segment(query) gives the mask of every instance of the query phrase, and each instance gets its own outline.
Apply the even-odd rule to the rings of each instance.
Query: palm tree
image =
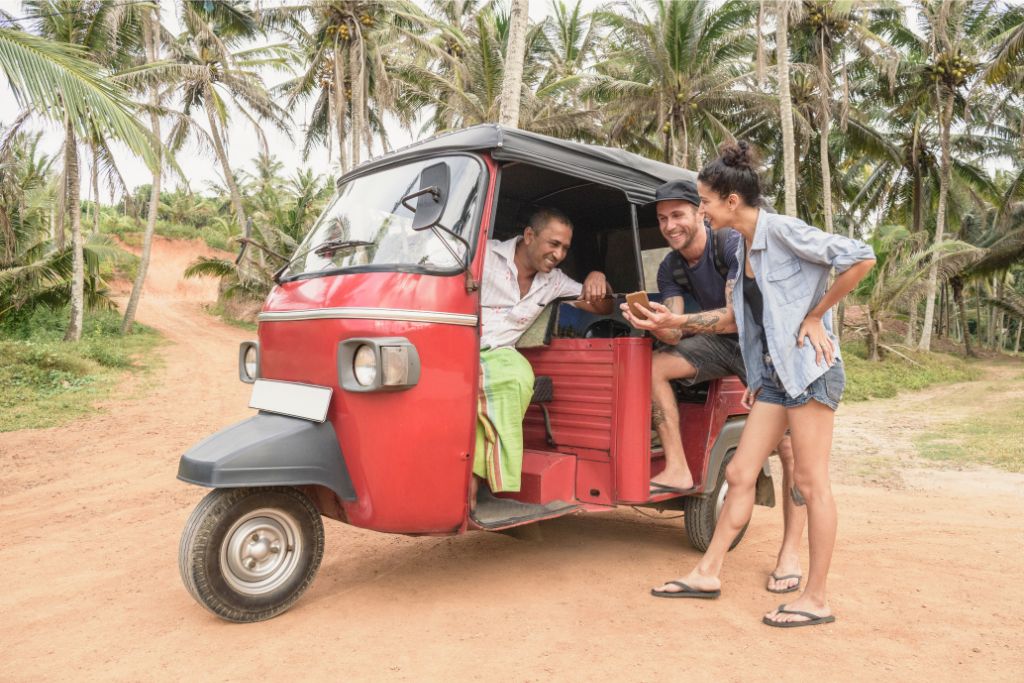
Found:
[[[465,27],[438,24],[439,33],[431,50],[407,61],[399,69],[399,75],[406,85],[399,104],[406,112],[429,111],[430,115],[423,127],[426,132],[440,132],[454,128],[499,121],[503,75],[507,64],[506,53],[511,28],[509,15],[488,6],[467,17],[462,17]],[[592,111],[566,107],[567,94],[579,81],[578,77],[548,78],[547,56],[549,51],[543,23],[530,26],[526,38],[518,128],[565,138],[593,137],[597,132]]]
[[[721,140],[732,135],[734,128],[730,119],[739,114],[766,110],[773,105],[774,97],[743,87],[753,73],[749,57],[755,45],[750,23],[756,7],[741,0],[727,0],[720,5],[703,0],[688,2],[652,0],[648,10],[638,4],[625,5],[627,12],[601,11],[593,17],[611,30],[608,53],[595,67],[596,74],[581,94],[602,104],[602,117],[610,141],[651,156],[659,151],[664,161],[685,167],[698,167],[704,154],[713,154]]]
[[[107,85],[108,98],[101,99],[91,96],[95,92],[85,91],[88,99],[74,103],[59,98],[43,98],[42,103],[50,105],[43,111],[49,116],[63,122],[65,134],[64,151],[64,179],[66,186],[66,206],[71,218],[73,259],[70,321],[65,336],[65,341],[77,341],[81,335],[85,303],[84,296],[85,274],[84,246],[81,225],[78,138],[88,139],[91,133],[102,130],[132,142],[137,151],[143,152],[150,163],[154,162],[150,141],[142,128],[133,121],[128,126],[124,120],[132,108],[120,87],[111,83]],[[68,0],[27,0],[24,5],[34,17],[33,26],[38,35],[65,46],[63,55],[86,54],[98,63],[87,73],[90,78],[100,79],[101,65],[112,72],[125,62],[126,56],[131,51],[137,13],[126,10],[125,0],[102,0],[86,5]],[[13,42],[16,47],[20,39],[22,49],[32,46],[19,37]],[[29,60],[24,65],[34,66]]]
[[[796,26],[797,52],[804,53],[803,62],[816,64],[818,68],[816,81],[819,104],[816,118],[818,131],[824,229],[830,233],[834,232],[832,165],[829,152],[831,124],[834,113],[832,96],[833,64],[838,54],[844,81],[842,115],[842,128],[846,129],[849,98],[846,52],[848,46],[854,47],[862,59],[876,62],[879,72],[886,68],[882,60],[894,58],[884,41],[871,31],[867,21],[867,7],[837,0],[816,1],[803,0],[804,14]]]
[[[978,94],[980,81],[976,80],[968,89],[969,79],[980,70],[985,48],[985,39],[991,27],[992,3],[981,0],[918,0],[919,16],[922,30],[929,49],[929,62],[921,75],[931,82],[939,115],[941,159],[940,170],[940,183],[934,242],[937,246],[944,240],[947,216],[947,202],[950,182],[951,150],[950,138],[956,104],[961,103],[961,116],[968,96]],[[925,303],[925,311],[919,349],[929,351],[930,345],[938,278],[939,265],[936,261],[929,272]]]
[[[337,142],[339,168],[344,172],[361,159],[363,147],[370,153],[375,133],[387,150],[388,144],[383,118],[386,112],[395,112],[400,85],[395,80],[395,61],[402,45],[418,52],[430,44],[421,37],[429,20],[414,4],[405,0],[316,0],[269,9],[263,23],[270,29],[283,31],[296,44],[301,55],[300,74],[277,87],[277,92],[287,97],[288,106],[315,96],[312,116],[306,128],[305,154],[316,144],[325,144],[329,150],[333,134]]]
[[[122,335],[131,333],[146,277],[151,256],[152,237],[155,230],[159,210],[162,173],[162,159],[161,150],[157,151],[157,162],[152,170],[152,179],[148,204],[148,214],[139,266],[129,299],[126,305],[120,331]],[[160,22],[158,6],[143,9],[144,15],[142,28],[146,64],[153,65],[160,60],[160,45],[164,31]],[[161,103],[160,84],[155,82],[149,86],[149,104],[150,130],[157,141],[161,141],[161,128],[158,110]]]
[[[882,358],[881,321],[885,315],[918,299],[922,290],[927,286],[926,273],[937,263],[945,280],[982,257],[983,251],[967,243],[951,240],[929,246],[924,232],[910,232],[905,226],[887,225],[879,228],[871,240],[879,264],[860,285],[858,291],[866,302],[868,360],[878,361]]]
[[[182,76],[174,84],[183,102],[182,113],[169,134],[169,147],[176,152],[192,134],[201,141],[211,143],[228,188],[234,217],[240,230],[246,230],[247,222],[242,197],[230,165],[226,151],[230,103],[251,124],[265,147],[260,122],[269,122],[288,135],[288,112],[274,101],[265,87],[260,69],[284,69],[293,51],[281,43],[245,48],[239,46],[258,35],[259,27],[247,4],[239,1],[208,3],[198,0],[185,0],[179,4],[180,19],[187,29],[179,38],[168,45],[169,58],[179,66]],[[198,110],[204,114],[210,132],[203,131],[191,118]]]

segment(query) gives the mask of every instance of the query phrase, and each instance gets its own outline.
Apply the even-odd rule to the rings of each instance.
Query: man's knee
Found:
[[[695,367],[687,360],[681,356],[670,352],[662,351],[654,353],[652,357],[652,380],[656,382],[666,382],[673,379],[688,379],[694,377],[697,372]]]

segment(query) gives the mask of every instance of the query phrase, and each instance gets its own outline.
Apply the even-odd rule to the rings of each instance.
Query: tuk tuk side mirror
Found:
[[[414,213],[412,225],[412,230],[420,231],[432,228],[438,225],[446,207],[450,186],[450,171],[447,163],[441,162],[424,168],[420,175],[420,189],[402,198],[401,204]],[[417,199],[415,208],[408,203],[413,199]]]

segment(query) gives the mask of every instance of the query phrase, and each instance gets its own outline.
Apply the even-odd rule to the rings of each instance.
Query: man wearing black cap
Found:
[[[737,246],[741,236],[729,227],[715,232],[705,225],[696,186],[692,181],[678,180],[666,183],[657,189],[655,199],[659,229],[671,248],[659,267],[657,281],[664,304],[651,303],[654,315],[671,312],[679,317],[677,329],[651,331],[662,343],[652,356],[652,421],[662,444],[666,465],[664,470],[651,480],[651,496],[666,493],[686,493],[694,489],[681,440],[679,411],[671,379],[690,385],[736,374],[745,383],[745,372],[732,307],[732,289],[738,276]],[[779,593],[796,592],[800,582],[799,547],[806,516],[788,495],[784,502],[785,532],[776,567],[769,580],[767,590]],[[778,448],[787,484],[792,482],[793,459],[789,436],[784,436]],[[701,308],[700,312],[684,315],[684,296],[690,294]],[[624,317],[632,323],[636,321],[625,304],[622,308]]]
[[[652,360],[652,420],[664,450],[666,468],[651,481],[651,494],[688,492],[693,489],[693,479],[686,462],[681,439],[678,407],[670,380],[677,379],[688,385],[732,375],[745,379],[745,375],[728,288],[740,273],[736,255],[740,234],[733,230],[725,229],[716,234],[705,226],[695,183],[686,179],[667,182],[657,189],[655,197],[659,228],[671,250],[659,266],[657,280],[665,308],[681,317],[679,328],[652,332],[663,344],[654,354]],[[684,296],[690,293],[700,307],[700,312],[684,315]],[[624,315],[633,323],[627,307],[623,307]]]

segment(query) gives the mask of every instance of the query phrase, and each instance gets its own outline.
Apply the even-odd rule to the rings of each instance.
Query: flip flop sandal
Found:
[[[834,615],[823,616],[817,615],[809,612],[796,610],[787,610],[785,605],[779,605],[776,612],[784,614],[792,614],[807,617],[807,620],[797,621],[781,622],[770,619],[767,615],[763,617],[762,622],[767,625],[774,627],[785,628],[790,628],[817,625],[831,623],[835,621]]]
[[[673,585],[677,586],[682,590],[676,591],[663,591],[655,589],[651,589],[651,593],[654,597],[669,598],[688,598],[711,599],[718,598],[721,594],[721,590],[707,591],[703,591],[695,589],[680,581],[669,581],[664,585]]]
[[[794,575],[787,575],[779,577],[772,573],[770,578],[777,582],[795,578],[798,579],[797,583],[790,587],[783,589],[779,589],[765,588],[769,592],[779,594],[790,593],[799,590],[800,586],[800,580],[802,579],[802,575],[798,574]]]
[[[697,487],[692,485],[690,488],[683,489],[666,485],[651,482],[649,490],[649,496],[654,496],[668,494],[682,495],[692,493],[696,491]]]

